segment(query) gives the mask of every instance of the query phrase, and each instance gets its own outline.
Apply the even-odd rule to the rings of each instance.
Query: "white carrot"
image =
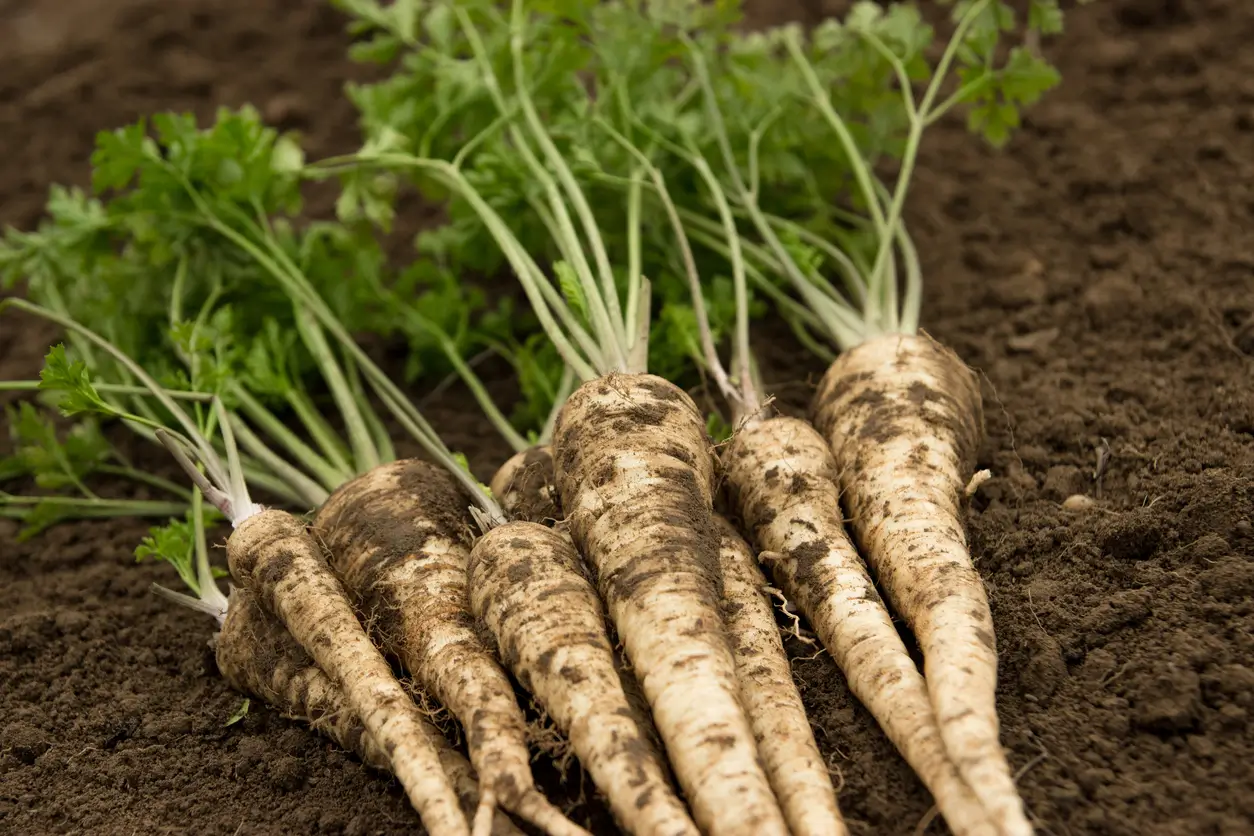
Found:
[[[493,636],[508,667],[568,737],[575,753],[605,797],[621,829],[635,835],[697,836],[698,831],[668,781],[665,766],[621,684],[613,650],[605,631],[605,612],[578,553],[567,537],[539,523],[516,521],[498,527],[479,539],[472,552],[468,571],[471,607]]]
[[[390,758],[348,705],[342,692],[273,616],[267,613],[246,589],[234,589],[214,642],[216,661],[223,676],[234,689],[264,701],[290,718],[303,721],[376,769],[391,771]],[[479,804],[479,782],[472,767],[465,757],[452,747],[438,729],[425,721],[420,728],[435,750],[459,797],[464,815],[473,816]],[[493,836],[521,836],[521,831],[502,813],[493,821]]]
[[[382,465],[339,487],[319,510],[312,526],[326,545],[332,563],[387,652],[399,659],[408,672],[460,721],[465,731],[470,758],[483,784],[481,815],[475,821],[478,830],[490,822],[490,807],[496,803],[553,836],[587,833],[567,820],[536,788],[531,772],[524,717],[506,673],[480,638],[468,607],[466,570],[472,544],[474,523],[468,510],[474,501],[445,467],[412,458]]]
[[[846,677],[851,691],[868,709],[932,794],[954,834],[989,836],[995,833],[980,803],[958,773],[943,744],[924,679],[916,667],[846,530],[841,515],[835,461],[824,439],[811,425],[798,419],[778,416],[743,421],[723,457],[732,504],[742,517],[779,587],[804,615]]]
[[[839,811],[830,773],[817,745],[783,645],[770,600],[765,591],[766,581],[750,546],[728,521],[718,518],[721,537],[720,559],[724,581],[723,612],[734,640],[741,690],[764,764],[793,834],[809,834],[813,836],[844,836],[849,832]]]
[[[713,128],[721,140],[724,169],[745,215],[765,245],[764,268],[781,273],[808,312],[807,323],[843,353],[834,360],[814,398],[810,416],[834,454],[834,478],[850,516],[855,539],[893,607],[911,627],[923,650],[925,681],[945,751],[1003,836],[1028,836],[1032,831],[1000,741],[996,705],[997,657],[993,624],[985,591],[968,552],[960,510],[960,496],[971,474],[983,430],[980,392],[975,376],[952,352],[918,332],[922,278],[917,254],[900,220],[923,129],[937,113],[939,88],[970,27],[989,7],[983,0],[966,9],[920,103],[906,82],[901,91],[910,125],[899,178],[891,194],[880,186],[819,79],[796,31],[783,40],[810,91],[818,116],[829,122],[850,163],[877,247],[872,265],[844,264],[846,284],[854,288],[851,302],[812,269],[801,268],[776,231],[781,222],[758,207],[758,193],[743,183],[700,52],[692,52]],[[883,54],[903,80],[909,77],[900,60],[888,50]],[[732,224],[728,250],[739,260],[739,238]],[[905,272],[905,288],[899,299],[898,270]]]

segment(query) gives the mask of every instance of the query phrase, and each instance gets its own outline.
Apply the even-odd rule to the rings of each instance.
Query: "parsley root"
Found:
[[[466,732],[470,758],[483,785],[480,811],[475,828],[480,830],[495,802],[553,836],[586,833],[570,822],[538,792],[531,773],[524,717],[506,673],[479,637],[468,608],[466,566],[470,551],[472,521],[467,511],[472,502],[445,467],[418,460],[402,460],[379,466],[338,488],[320,509],[313,524],[330,552],[332,563],[361,608],[374,621],[373,630],[389,653],[398,658],[409,673],[460,721]]]
[[[722,591],[718,535],[712,512],[713,461],[701,414],[685,392],[661,378],[645,374],[615,374],[585,383],[569,397],[557,419],[553,442],[557,487],[574,542],[596,571],[600,591],[652,710],[654,721],[698,824],[710,834],[786,834],[787,827],[760,762],[752,731],[741,700],[734,657],[718,603]]]
[[[489,486],[492,494],[499,499],[502,509],[513,519],[545,524],[551,524],[563,519],[557,501],[551,446],[537,445],[514,455],[501,466],[493,477]]]
[[[993,623],[985,590],[969,555],[959,501],[971,474],[983,429],[982,399],[974,373],[951,351],[926,336],[898,334],[871,340],[839,356],[821,382],[812,406],[815,425],[830,441],[855,537],[895,608],[915,633],[923,651],[926,681],[943,739],[953,761],[998,824],[1007,834],[1031,833],[998,736],[996,703],[997,657]]]
[[[793,834],[845,836],[849,833],[840,812],[830,774],[818,748],[787,657],[769,598],[764,593],[766,582],[750,546],[728,521],[716,516],[721,539],[720,558],[724,587],[722,608],[729,632],[733,637],[741,692],[762,760]]]
[[[880,598],[862,560],[846,532],[840,512],[836,462],[824,438],[808,423],[788,416],[748,422],[734,437],[723,459],[731,498],[783,592],[803,613],[847,679],[851,692],[865,705],[933,795],[954,834],[993,834],[984,810],[958,774],[944,747],[925,683]]]
[[[390,758],[365,728],[358,716],[348,707],[343,694],[276,618],[266,612],[247,589],[234,589],[227,610],[214,642],[216,661],[225,681],[238,691],[266,702],[290,718],[304,721],[373,768],[390,771]],[[472,766],[430,723],[423,722],[420,728],[436,752],[460,800],[464,814],[473,815],[479,803],[479,787]],[[520,832],[504,815],[495,817],[492,836],[519,836]]]
[[[649,743],[648,733],[625,693],[606,632],[604,607],[586,576],[583,561],[568,538],[541,524],[518,521],[499,526],[479,539],[472,551],[468,571],[471,607],[496,640],[502,657],[526,690],[532,693],[569,739],[576,755],[606,798],[619,825],[630,834],[696,835],[697,831],[670,785],[658,751]]]
[[[331,571],[316,542],[297,519],[284,511],[261,510],[240,520],[227,542],[228,560],[234,580],[254,593],[262,606],[279,617],[292,635],[341,688],[347,701],[384,752],[430,833],[464,836],[470,832],[455,793],[432,745],[422,730],[424,722],[410,695],[400,686],[383,656],[367,637],[339,581]]]

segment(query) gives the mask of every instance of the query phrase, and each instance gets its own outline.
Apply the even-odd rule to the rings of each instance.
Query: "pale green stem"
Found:
[[[343,473],[354,472],[349,460],[349,452],[333,429],[304,392],[296,387],[289,387],[285,393],[285,400],[322,451],[325,457],[332,467]]]
[[[197,591],[199,600],[218,611],[225,613],[228,607],[228,598],[220,590],[213,575],[208,553],[204,519],[203,496],[199,490],[194,490],[191,499],[191,510],[195,555],[195,568],[198,587]]]
[[[961,19],[939,63],[921,102],[916,111],[913,101],[913,93],[907,82],[902,91],[902,100],[908,102],[907,109],[911,116],[911,125],[885,227],[880,234],[879,247],[870,278],[873,287],[890,261],[896,231],[900,224],[906,198],[916,162],[928,114],[968,29],[988,5],[989,0],[979,0]],[[900,61],[890,53],[891,62],[896,66],[900,66]],[[917,322],[917,312],[910,317]],[[904,77],[904,66],[898,72]]]
[[[622,327],[615,329],[607,302],[599,288],[582,249],[582,244],[566,209],[560,188],[543,164],[535,155],[525,137],[516,128],[511,128],[510,133],[516,149],[529,169],[544,188],[560,233],[554,240],[566,239],[568,246],[562,249],[570,254],[570,264],[580,281],[588,307],[588,319],[598,336],[599,353],[613,366],[621,365],[624,359],[622,347],[624,343],[619,337]],[[500,112],[504,114],[508,109],[497,79],[476,28],[465,11],[458,8],[457,13],[464,32],[480,65],[483,82],[492,95]],[[527,99],[523,86],[519,83],[519,97],[525,112]],[[616,310],[618,304],[616,294],[611,294],[610,298]],[[538,130],[548,139],[541,126]]]
[[[542,445],[550,444],[557,419],[563,406],[573,391],[575,377],[573,372],[569,366],[565,366],[556,392],[553,405],[538,437],[538,443]]]
[[[548,304],[556,311],[558,316],[569,328],[573,325],[579,330],[572,330],[576,340],[585,353],[591,356],[602,356],[599,348],[590,336],[586,336],[581,323],[576,319],[561,291],[541,274],[537,282],[537,288]],[[527,203],[548,231],[567,264],[573,264],[568,256],[569,244],[561,234],[556,221],[549,209],[541,202],[531,199]],[[581,286],[586,287],[582,282]]]
[[[626,322],[635,322],[638,316],[639,298],[639,283],[633,278],[642,274],[641,227],[642,190],[642,173],[637,169],[632,175],[628,192],[627,227],[628,265],[627,269],[628,283],[626,310]],[[634,348],[634,343],[628,349]]]
[[[383,166],[403,166],[427,170],[447,185],[459,191],[484,222],[516,274],[544,330],[565,362],[584,380],[592,380],[602,376],[598,369],[607,368],[599,353],[585,346],[585,355],[579,354],[555,319],[539,287],[548,280],[505,223],[458,170],[441,161],[423,159],[397,154],[381,154],[369,159],[371,163]],[[590,341],[586,333],[571,319],[564,319],[564,323],[582,347]],[[367,161],[350,158],[349,166]],[[336,161],[324,161],[329,171]],[[565,310],[565,306],[558,306],[559,311]]]
[[[614,326],[613,334],[620,358],[625,360],[625,347],[629,342],[606,249],[597,222],[574,175],[549,135],[535,108],[525,82],[525,64],[523,58],[525,34],[524,0],[514,0],[510,22],[510,40],[517,93],[524,116],[550,165],[554,168],[581,222],[599,271],[609,320]]]
[[[647,156],[610,124],[599,118],[595,122],[604,130],[625,150],[635,159],[638,165],[648,173],[669,220],[678,245],[682,264],[682,272],[687,279],[706,365],[722,394],[729,399],[738,399],[738,394],[720,360],[710,327],[698,270],[685,230],[661,173]],[[693,164],[700,168],[704,160],[694,160]]]
[[[29,514],[34,507],[45,505],[71,509],[67,512],[79,516],[141,516],[146,517],[179,515],[187,508],[186,501],[118,499],[96,497],[34,496],[21,496],[0,492],[0,516],[19,518]]]
[[[695,75],[702,88],[706,105],[706,110],[729,175],[735,185],[740,200],[755,227],[775,256],[782,271],[793,283],[798,293],[802,295],[810,305],[824,308],[829,311],[842,309],[840,305],[815,289],[814,282],[802,272],[762,213],[755,196],[748,192],[741,177],[722,115],[704,59],[697,45],[684,35],[684,40],[692,57]]]
[[[634,329],[636,335],[631,353],[628,358],[626,373],[643,374],[647,372],[648,364],[649,339],[651,320],[651,303],[652,289],[651,282],[647,279],[640,276],[640,304]]]
[[[788,219],[764,213],[768,223],[788,230],[804,243],[817,249],[836,264],[845,280],[845,288],[853,298],[854,303],[860,305],[865,303],[867,289],[864,277],[849,255],[823,237]],[[826,285],[825,281],[820,288]]]
[[[102,394],[116,394],[132,396],[151,396],[151,391],[141,386],[104,383],[93,383],[96,390]],[[164,389],[167,395],[176,400],[186,400],[207,403],[212,401],[213,394],[188,390]],[[36,391],[40,389],[40,380],[0,380],[0,391]]]
[[[335,468],[294,433],[243,386],[233,381],[230,385],[231,394],[237,399],[244,414],[262,430],[282,446],[298,461],[313,474],[318,481],[329,491],[333,490],[351,477],[351,471],[342,472]]]
[[[353,454],[353,464],[359,474],[380,465],[380,456],[357,400],[352,393],[339,363],[327,342],[321,328],[310,313],[300,303],[294,305],[296,326],[301,338],[317,364],[344,421],[349,444]]]
[[[381,418],[371,404],[360,375],[360,370],[350,356],[344,356],[343,363],[350,389],[357,402],[363,405],[363,413],[381,463],[396,461],[396,452],[389,433]]]
[[[236,415],[230,415],[228,423],[223,423],[223,433],[231,432],[238,438],[239,444],[272,473],[287,483],[309,509],[318,508],[329,495],[329,491],[300,470],[269,449],[244,421]],[[230,447],[226,448],[230,456]]]

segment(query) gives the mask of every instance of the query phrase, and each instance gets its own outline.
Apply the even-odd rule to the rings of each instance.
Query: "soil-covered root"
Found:
[[[994,833],[986,813],[947,755],[923,677],[909,654],[861,558],[848,535],[841,515],[835,460],[823,437],[807,421],[777,416],[745,427],[738,432],[724,454],[724,469],[729,496],[784,595],[800,609],[848,681],[851,692],[865,705],[934,797],[938,807],[957,836],[990,836]]]
[[[720,557],[724,582],[723,614],[732,638],[745,707],[752,724],[760,755],[793,834],[813,836],[844,836],[849,833],[839,810],[832,778],[819,750],[800,695],[793,680],[791,668],[765,587],[767,582],[749,545],[731,523],[721,517],[716,517],[721,539]]]
[[[891,335],[874,339],[840,355],[824,376],[812,403],[813,421],[833,450],[856,541],[890,600],[914,632],[922,648],[926,681],[948,753],[998,825],[1008,836],[1024,836],[1032,832],[1000,741],[995,696],[998,660],[991,614],[985,590],[969,553],[960,509],[963,490],[973,470],[983,431],[982,403],[977,376],[950,350],[924,335]]]
[[[252,591],[263,608],[278,617],[292,636],[333,680],[363,724],[388,757],[392,769],[431,836],[468,836],[469,828],[452,785],[429,738],[422,732],[425,722],[413,700],[396,679],[388,663],[364,631],[343,588],[328,565],[318,545],[300,521],[284,511],[264,510],[241,521],[227,542],[228,563],[235,582]]]
[[[556,423],[553,447],[560,501],[574,542],[595,571],[600,592],[645,695],[676,776],[703,832],[716,836],[783,836],[789,832],[760,760],[750,724],[742,702],[732,648],[719,605],[722,592],[718,535],[712,516],[713,458],[700,411],[682,390],[657,376],[614,374],[581,385],[564,404]]]
[[[524,716],[507,675],[478,633],[468,605],[466,565],[473,539],[469,497],[446,469],[426,461],[411,459],[384,464],[341,486],[320,508],[313,527],[324,540],[334,566],[387,653],[397,658],[415,680],[458,719],[465,731],[469,756],[482,783],[485,807],[494,802],[553,836],[587,833],[572,823],[537,790],[531,771]]]
[[[214,640],[215,659],[223,677],[233,689],[262,701],[290,719],[306,723],[374,769],[391,771],[389,758],[348,705],[342,692],[276,618],[265,611],[248,589],[232,589],[226,618]],[[433,746],[458,795],[463,813],[472,817],[479,804],[479,784],[469,761],[432,725],[424,722],[421,729]],[[521,836],[521,831],[502,813],[494,821],[493,836]]]
[[[479,539],[472,552],[468,570],[472,609],[494,638],[507,665],[568,738],[575,754],[607,801],[616,820],[624,831],[639,836],[696,836],[697,830],[670,784],[659,752],[650,743],[648,730],[622,686],[613,650],[606,633],[604,608],[570,539],[538,523],[516,521],[500,526]]]
[[[539,445],[514,455],[499,468],[489,484],[490,489],[510,519],[553,525],[562,519],[554,478],[554,466],[551,447],[547,445]]]
[[[551,527],[570,543],[570,536],[564,519],[555,485],[555,469],[550,446],[539,446],[512,457],[495,474],[490,485],[494,495],[503,508],[516,508],[514,520],[541,524]],[[649,706],[639,682],[634,675],[618,644],[617,634],[611,623],[606,623],[606,629],[611,642],[622,685],[632,706],[656,748],[662,750],[663,744],[650,716]],[[580,555],[579,562],[582,571],[589,579],[592,575],[591,569]],[[526,478],[519,478],[521,464],[526,464]]]

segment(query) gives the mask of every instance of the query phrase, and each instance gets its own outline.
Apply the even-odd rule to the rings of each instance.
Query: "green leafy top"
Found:
[[[845,348],[878,331],[915,328],[921,278],[899,215],[905,190],[887,191],[876,172],[897,163],[907,183],[922,129],[954,109],[965,108],[969,127],[994,146],[1004,144],[1021,110],[1058,82],[1057,73],[1036,53],[1035,40],[1061,31],[1061,13],[1055,0],[1032,0],[1022,28],[1009,5],[993,0],[951,3],[957,31],[941,64],[933,63],[934,30],[911,4],[856,3],[843,20],[827,20],[807,35],[794,25],[743,31],[738,1],[527,2],[525,15],[504,13],[493,0],[382,4],[371,0],[339,0],[353,17],[357,59],[396,66],[394,74],[380,82],[350,88],[367,139],[361,155],[374,163],[344,176],[354,216],[391,220],[399,179],[416,182],[429,198],[447,198],[449,223],[420,237],[417,247],[451,270],[492,273],[508,263],[524,282],[537,282],[536,264],[549,264],[550,281],[579,324],[598,329],[586,301],[600,246],[620,296],[637,276],[647,276],[662,310],[651,329],[649,368],[679,378],[695,360],[706,365],[702,347],[747,328],[748,314],[766,309],[755,297],[769,295],[807,344],[825,339]],[[589,232],[566,174],[595,213],[595,234]],[[555,181],[576,228],[572,236],[549,184]],[[915,85],[933,90],[925,108],[912,99]],[[686,264],[676,234],[686,235],[694,247]],[[669,201],[686,228],[680,234],[663,204]],[[1023,30],[1023,44],[1006,47],[1007,35]],[[545,136],[538,136],[528,111],[541,117]],[[690,295],[693,275],[699,278],[700,301]],[[527,47],[520,58],[514,51],[523,30]],[[737,276],[753,285],[737,292]]]

